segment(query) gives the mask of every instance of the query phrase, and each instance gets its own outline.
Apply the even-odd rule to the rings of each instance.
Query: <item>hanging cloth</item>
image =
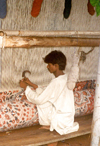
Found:
[[[6,17],[7,11],[7,0],[0,0],[0,18],[2,18],[2,19]]]

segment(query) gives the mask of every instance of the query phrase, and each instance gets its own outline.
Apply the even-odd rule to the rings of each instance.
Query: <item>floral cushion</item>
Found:
[[[78,91],[88,89],[95,89],[96,84],[96,80],[86,80],[88,81],[83,81],[77,82],[75,87],[74,90],[74,91]]]
[[[22,91],[20,92],[17,90],[13,91],[4,92],[0,93],[0,103],[1,101],[0,106],[0,132],[6,131],[9,130],[17,129],[25,127],[27,127],[38,124],[39,123],[38,120],[38,114],[36,105],[35,105],[31,103],[27,100],[22,101],[21,99],[24,94],[24,92]]]
[[[92,113],[94,108],[94,103],[95,89],[88,89],[84,90],[76,91],[74,92],[75,102],[75,116],[80,116]]]
[[[83,81],[77,82],[75,87],[73,91],[74,91],[75,103],[75,116],[79,116],[89,114],[93,112],[94,106],[94,98],[95,94],[96,80],[86,80],[88,81]]]

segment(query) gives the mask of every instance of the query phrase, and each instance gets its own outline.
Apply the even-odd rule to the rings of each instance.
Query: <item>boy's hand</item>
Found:
[[[29,79],[25,77],[25,78],[23,78],[21,81],[23,81],[27,86],[30,86],[33,87],[35,89],[39,87],[35,84],[33,83]],[[23,86],[23,85],[22,85]],[[23,88],[23,87],[22,88]]]
[[[21,99],[22,100],[26,100],[27,99],[25,95],[23,95]]]
[[[21,79],[19,83],[21,88],[25,88],[23,89],[25,90],[27,86],[27,83],[26,83],[22,80]]]
[[[27,78],[26,77],[22,80],[29,85],[31,84],[31,81]]]

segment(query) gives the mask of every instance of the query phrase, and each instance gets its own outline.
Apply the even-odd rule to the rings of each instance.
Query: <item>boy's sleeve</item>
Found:
[[[53,99],[53,101],[56,100],[57,96],[58,98],[58,94],[60,94],[61,90],[59,89],[58,91],[58,86],[60,88],[62,88],[62,86],[60,87],[60,86],[56,80],[52,80],[49,84],[45,89],[43,87],[43,89],[38,87],[35,91],[33,90],[31,90],[31,89],[28,85],[25,91],[25,94],[28,100],[33,103],[39,105],[46,103],[48,101]]]
[[[25,91],[25,94],[27,98],[29,101],[35,103],[33,104],[37,104],[41,101],[35,99],[39,98],[38,97],[43,91],[43,89],[42,88],[38,88],[34,91],[35,90],[32,90],[28,85]]]
[[[73,90],[78,79],[79,75],[79,65],[78,67],[79,59],[79,55],[75,54],[74,54],[72,67],[71,67],[70,71],[68,75],[67,84],[68,89]]]

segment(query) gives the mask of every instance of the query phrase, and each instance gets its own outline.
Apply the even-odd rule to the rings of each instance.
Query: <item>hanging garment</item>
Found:
[[[71,2],[73,0],[65,0],[65,6],[63,14],[65,19],[67,19],[69,17],[71,10],[72,5]]]
[[[35,0],[33,1],[33,5],[32,9],[31,14],[33,17],[37,17],[39,15],[41,8],[41,7],[43,0]]]
[[[7,0],[0,0],[0,18],[2,18],[2,19],[6,17],[7,11]]]

